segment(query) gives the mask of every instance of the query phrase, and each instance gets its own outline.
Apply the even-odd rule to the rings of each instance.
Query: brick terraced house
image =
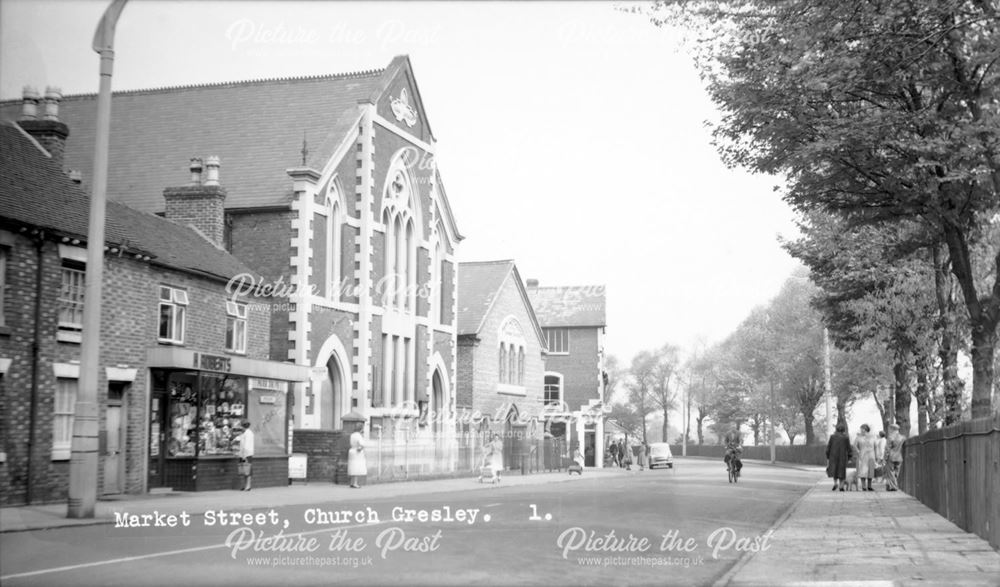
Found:
[[[244,418],[256,432],[257,485],[286,485],[289,451],[287,397],[282,393],[291,383],[308,379],[309,369],[269,360],[271,317],[266,305],[246,296],[233,297],[225,290],[230,278],[250,270],[197,229],[108,201],[98,394],[99,428],[98,494],[141,493],[159,485],[191,490],[235,487],[237,452]],[[69,127],[58,119],[58,91],[47,92],[45,117],[38,117],[35,92],[29,91],[21,123],[0,122],[0,449],[0,493],[3,505],[59,501],[67,497],[72,431],[80,368],[89,199],[82,187],[63,171],[62,156]],[[178,211],[225,193],[220,186],[191,185],[166,191]],[[185,169],[177,168],[176,179],[184,178]]]
[[[520,468],[518,460],[528,442],[542,438],[543,384],[545,357],[544,337],[514,262],[503,261],[459,263],[458,308],[458,370],[457,389],[458,421],[462,442],[465,469],[474,467],[482,444],[498,433],[504,441],[504,468]]]
[[[547,431],[555,437],[565,437],[571,450],[575,445],[583,448],[586,466],[602,466],[604,460],[603,449],[605,406],[603,402],[606,380],[604,338],[606,327],[606,308],[605,289],[604,285],[557,287],[540,287],[537,280],[529,279],[526,288],[536,315],[545,335],[547,353],[544,380],[544,401],[549,408],[545,413],[548,418]]]
[[[175,185],[177,168],[202,155],[216,155],[226,171],[226,197],[203,202],[205,208],[187,218],[248,267],[246,275],[232,283],[235,290],[257,293],[273,302],[270,326],[269,358],[309,368],[308,381],[294,386],[291,411],[294,451],[308,453],[309,478],[330,479],[338,460],[329,448],[342,440],[342,418],[354,411],[363,416],[375,445],[369,453],[370,475],[393,476],[453,468],[454,386],[456,375],[456,247],[461,240],[434,158],[435,143],[409,58],[401,55],[379,70],[304,78],[266,80],[119,92],[112,97],[108,197],[148,213],[173,213],[161,195],[164,186]],[[96,95],[78,95],[62,99],[62,117],[75,131],[65,142],[65,168],[91,170]],[[439,431],[419,416],[422,412],[445,414]],[[0,117],[13,118],[17,104],[0,105]]]

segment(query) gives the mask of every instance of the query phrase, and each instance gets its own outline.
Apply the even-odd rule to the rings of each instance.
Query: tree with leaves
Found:
[[[679,407],[675,385],[680,367],[680,350],[676,345],[666,344],[651,353],[654,364],[652,368],[652,377],[650,389],[650,397],[654,405],[661,411],[663,419],[661,425],[662,437],[665,441],[668,437],[669,413]]]
[[[788,181],[785,199],[800,212],[823,210],[856,225],[886,226],[902,222],[918,222],[940,236],[948,253],[948,265],[964,301],[973,368],[972,417],[991,415],[998,324],[1000,320],[1000,240],[990,240],[1000,203],[1000,68],[997,63],[1000,40],[1000,18],[995,0],[841,0],[745,0],[711,1],[664,0],[654,7],[654,23],[682,23],[697,33],[696,57],[711,96],[722,112],[722,120],[714,129],[715,142],[726,163],[766,173],[784,174]]]

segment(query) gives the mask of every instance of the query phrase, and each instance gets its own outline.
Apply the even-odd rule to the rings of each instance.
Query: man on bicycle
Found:
[[[728,471],[730,461],[736,459],[736,466],[737,470],[742,468],[741,456],[742,452],[742,439],[737,427],[726,434],[724,439],[725,451],[724,461]]]

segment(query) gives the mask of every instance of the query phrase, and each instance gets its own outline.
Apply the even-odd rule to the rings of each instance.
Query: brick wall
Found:
[[[507,279],[502,287],[478,335],[480,340],[479,345],[471,346],[464,340],[460,341],[458,373],[459,391],[459,404],[468,406],[484,415],[503,417],[512,406],[516,406],[522,420],[540,415],[542,409],[544,364],[541,353],[541,345],[535,333],[528,311],[513,279]],[[499,392],[499,369],[500,327],[512,315],[518,322],[525,341],[524,395],[513,395]]]
[[[476,355],[477,342],[469,337],[458,338],[457,369],[457,377],[455,393],[456,401],[456,406],[472,409],[473,405],[473,391],[475,383],[476,367]]]
[[[597,328],[570,328],[569,333],[569,355],[551,354],[547,356],[545,371],[563,374],[563,397],[572,409],[577,409],[592,399],[600,399],[600,375],[598,370],[599,332]]]
[[[136,379],[125,390],[123,404],[126,444],[124,452],[125,493],[140,493],[145,489],[146,459],[146,425],[149,400],[145,365],[147,349],[158,346],[158,307],[159,285],[167,284],[188,290],[185,347],[225,355],[225,283],[194,276],[125,257],[106,255],[103,292],[98,402],[100,406],[99,435],[107,434],[106,410],[108,384],[106,367],[137,369]],[[12,248],[7,274],[9,289],[7,299],[8,329],[0,334],[0,356],[13,358],[11,366],[3,381],[3,441],[8,461],[0,466],[3,505],[27,502],[27,450],[30,422],[32,355],[36,267],[36,250],[31,240],[19,235]],[[44,242],[40,354],[32,479],[32,502],[65,500],[68,488],[69,460],[52,461],[53,414],[56,380],[53,364],[79,361],[80,344],[56,341],[62,263],[56,243]],[[269,331],[270,312],[251,303],[248,328],[248,357],[266,360],[269,348],[267,339],[261,335]],[[99,494],[105,491],[103,455],[99,464]]]
[[[231,222],[232,254],[243,262],[253,271],[269,281],[275,281],[282,277],[284,284],[290,283],[291,235],[291,223],[296,213],[290,210],[275,210],[273,211],[255,211],[247,213],[230,212]]]
[[[191,186],[170,187],[164,190],[165,208],[165,217],[183,226],[192,225],[215,244],[222,246],[225,232],[225,220],[224,203],[227,193],[223,186],[197,185]]]
[[[298,429],[293,431],[293,453],[307,454],[307,482],[321,481],[338,482],[338,468],[342,469],[339,476],[343,477],[346,473],[346,466],[349,435],[345,435],[343,431]]]

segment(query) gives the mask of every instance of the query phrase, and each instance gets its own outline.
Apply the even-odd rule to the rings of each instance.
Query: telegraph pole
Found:
[[[92,195],[90,205],[87,245],[83,326],[79,383],[74,416],[67,518],[93,518],[96,506],[98,462],[98,390],[99,378],[101,306],[105,234],[105,218],[110,122],[111,84],[114,56],[113,45],[115,25],[127,0],[114,0],[106,11],[96,30],[92,47],[100,56],[100,85],[98,97]]]

